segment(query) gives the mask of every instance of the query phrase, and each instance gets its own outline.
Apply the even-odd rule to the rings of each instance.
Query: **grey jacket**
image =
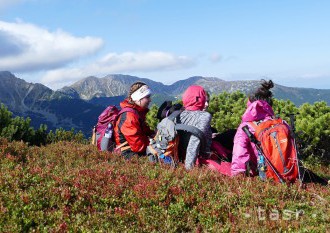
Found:
[[[197,158],[199,154],[210,154],[210,149],[212,138],[212,133],[210,124],[212,117],[210,113],[205,111],[190,111],[186,110],[181,113],[179,118],[181,123],[197,127],[199,129],[203,132],[205,139],[205,151],[200,151],[200,146],[201,144],[199,139],[195,136],[188,133],[181,133],[180,138],[180,147],[186,148],[185,168],[188,170],[193,168]]]

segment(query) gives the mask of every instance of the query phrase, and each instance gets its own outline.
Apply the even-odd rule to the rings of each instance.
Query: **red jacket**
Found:
[[[124,101],[120,103],[120,108],[129,107],[135,109],[137,113],[130,112],[126,112],[120,115],[116,123],[115,130],[114,128],[116,145],[119,145],[126,141],[127,141],[131,149],[131,152],[142,154],[145,153],[146,148],[149,144],[149,140],[148,136],[150,136],[154,133],[149,127],[146,123],[146,115],[149,109],[144,109],[137,105],[130,104],[126,98]]]

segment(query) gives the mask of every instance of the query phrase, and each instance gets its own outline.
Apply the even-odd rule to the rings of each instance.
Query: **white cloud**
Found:
[[[76,81],[88,76],[95,75],[89,72],[85,74],[82,67],[82,69],[76,68],[67,68],[69,69],[61,68],[63,69],[58,69],[47,71],[45,75],[42,76],[41,81],[43,84],[54,89],[58,89],[71,84]]]
[[[92,54],[99,50],[103,44],[103,39],[91,37],[75,37],[59,29],[53,32],[47,30],[28,23],[20,22],[11,23],[0,21],[0,43],[5,44],[7,49],[0,49],[0,70],[8,70],[14,72],[23,72],[43,70],[60,67],[67,63],[74,61],[84,56]]]
[[[115,53],[109,53],[97,61],[82,65],[77,62],[83,62],[82,58],[92,54],[99,50],[103,44],[102,39],[91,37],[76,37],[60,29],[53,31],[38,27],[38,26],[20,21],[12,23],[0,21],[0,70],[6,70],[26,76],[38,73],[41,78],[40,82],[52,88],[59,88],[73,83],[73,82],[90,75],[101,76],[113,73],[152,72],[157,71],[171,71],[189,68],[195,65],[195,61],[187,56],[179,56],[170,53],[159,51],[135,52],[127,52],[119,54]]]
[[[173,70],[191,66],[195,63],[191,59],[185,56],[176,56],[172,54],[158,51],[152,51],[150,52],[139,52],[141,53],[126,52],[121,54],[111,53],[103,57],[100,61],[95,64],[99,68],[108,67],[104,69],[109,69],[113,72],[120,72],[124,71],[128,72],[135,71],[145,71]]]
[[[140,53],[127,52],[120,54],[110,53],[94,63],[79,68],[55,69],[47,72],[43,77],[41,81],[46,85],[59,88],[65,85],[69,85],[73,82],[91,75],[105,75],[113,73],[145,72],[177,70],[191,67],[195,65],[195,62],[191,59],[185,56],[178,56],[168,53],[157,51],[150,52],[138,52]]]

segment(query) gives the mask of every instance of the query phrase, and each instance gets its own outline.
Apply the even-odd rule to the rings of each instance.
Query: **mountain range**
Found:
[[[0,71],[0,102],[6,105],[11,112],[16,116],[31,117],[32,126],[37,127],[41,124],[46,124],[48,128],[53,130],[61,127],[67,130],[74,128],[83,132],[86,136],[90,136],[93,125],[95,124],[99,115],[105,107],[111,104],[118,105],[127,95],[131,84],[137,81],[142,81],[149,85],[153,92],[153,103],[159,105],[165,100],[174,100],[181,97],[181,95],[187,87],[193,84],[201,85],[211,94],[218,94],[225,91],[232,92],[238,90],[247,94],[253,91],[259,84],[260,80],[238,81],[227,81],[214,77],[205,77],[197,76],[178,81],[170,85],[164,85],[163,83],[144,78],[120,74],[108,75],[102,78],[91,76],[83,79],[75,83],[70,86],[66,86],[58,90],[53,90],[39,83],[29,83],[22,79],[18,78],[8,71]],[[273,89],[274,97],[278,99],[289,99],[298,106],[305,102],[312,103],[319,101],[326,101],[329,105],[330,101],[330,90],[306,88],[288,87],[276,84]]]

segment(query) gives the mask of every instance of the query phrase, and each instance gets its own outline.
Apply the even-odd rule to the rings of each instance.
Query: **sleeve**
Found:
[[[121,127],[121,131],[130,146],[132,151],[138,153],[143,153],[146,149],[146,148],[149,144],[149,139],[146,132],[145,133],[144,124],[140,122],[139,118],[135,113],[127,112],[126,119],[122,126]]]
[[[200,139],[193,135],[191,135],[190,140],[189,140],[186,153],[185,166],[186,169],[189,170],[193,168],[198,156],[200,152]],[[200,129],[204,134],[206,146],[205,151],[202,153],[206,153],[210,151],[211,142],[212,134],[210,125],[212,117],[210,113],[206,112],[202,112],[200,116],[196,125],[196,127]]]
[[[247,136],[242,129],[242,127],[247,124],[241,124],[237,130],[237,131],[234,138],[234,144],[232,156],[231,172],[232,176],[233,176],[237,175],[241,173],[245,173],[246,169],[246,162],[250,161],[255,162],[256,162],[257,155],[254,147]],[[251,133],[254,133],[254,130],[250,127],[249,126]]]
[[[202,151],[202,153],[209,153],[211,150],[212,136],[212,132],[211,125],[212,115],[208,112],[203,112],[206,113],[202,115],[203,117],[198,121],[197,128],[198,128],[204,133],[205,141],[205,151]]]

